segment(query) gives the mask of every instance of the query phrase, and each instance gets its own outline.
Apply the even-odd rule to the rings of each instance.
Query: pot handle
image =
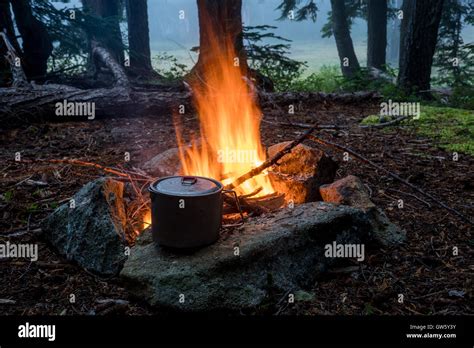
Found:
[[[192,176],[183,176],[181,180],[181,184],[185,186],[189,186],[193,185],[197,182],[197,178]]]
[[[235,224],[226,224],[221,227],[233,227],[240,226],[244,224],[244,218],[242,210],[240,204],[237,194],[234,190],[228,190],[224,189],[222,192],[225,194],[227,193],[232,194],[236,203],[237,208],[238,208],[241,220],[239,223]]]

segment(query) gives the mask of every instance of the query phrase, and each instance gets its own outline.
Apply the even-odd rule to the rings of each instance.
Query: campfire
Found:
[[[223,44],[218,42],[217,35],[209,29],[210,40],[214,54],[211,64],[207,64],[196,74],[201,74],[192,85],[192,89],[200,123],[200,139],[193,139],[190,147],[182,139],[179,125],[176,128],[183,174],[209,177],[220,181],[225,185],[232,183],[235,179],[263,163],[266,159],[266,152],[261,143],[260,131],[261,111],[257,105],[250,80],[245,78],[247,72],[241,68],[233,45],[229,39],[225,39]],[[275,192],[266,172],[262,172],[235,188],[238,194],[259,197],[269,195]]]
[[[174,117],[180,169],[173,177],[160,179],[150,186],[152,209],[144,213],[142,230],[151,225],[159,245],[205,245],[198,241],[192,242],[196,235],[203,234],[208,242],[217,240],[223,213],[226,220],[233,221],[240,216],[241,222],[245,213],[257,215],[283,207],[285,203],[293,204],[317,200],[319,185],[333,181],[337,165],[322,152],[300,144],[316,128],[312,128],[292,142],[276,144],[268,149],[272,158],[267,158],[267,149],[262,145],[260,131],[262,113],[256,101],[256,92],[246,69],[240,66],[238,57],[230,38],[223,39],[209,29],[209,36],[213,55],[210,64],[205,65],[195,72],[196,78],[190,82],[200,126],[200,136],[191,136],[190,142],[186,141],[182,133],[181,121],[178,115]],[[222,204],[203,200],[201,194],[210,194],[209,185],[219,193],[223,193],[224,206],[221,213]],[[182,210],[171,208],[185,202],[180,198],[200,200],[200,204],[192,201],[193,212],[188,215]],[[206,216],[214,215],[218,212],[219,217],[202,224]],[[157,226],[170,219],[165,228]],[[284,156],[285,165],[278,169]],[[203,230],[213,230],[208,235]],[[295,156],[286,156],[292,151]],[[205,186],[207,191],[198,191]],[[169,200],[171,195],[177,201]],[[224,194],[233,193],[233,197]],[[213,181],[218,185],[213,187]],[[181,226],[180,221],[186,221]]]

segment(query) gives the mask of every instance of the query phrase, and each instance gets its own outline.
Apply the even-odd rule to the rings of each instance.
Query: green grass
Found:
[[[433,138],[439,141],[440,147],[450,151],[466,153],[474,156],[474,111],[470,110],[459,109],[444,107],[439,107],[423,106],[421,110],[420,120],[414,121],[418,126],[418,132],[423,135]]]
[[[330,66],[326,65],[320,68],[318,72],[310,73],[312,74],[297,79],[291,83],[288,89],[295,91],[317,91],[324,92],[328,93],[333,92],[340,90],[343,82],[339,66],[333,65]]]
[[[469,110],[445,107],[438,107],[421,105],[421,109],[420,118],[416,120],[405,121],[404,124],[411,124],[416,127],[418,134],[429,137],[436,140],[441,148],[450,151],[468,154],[474,157],[474,110]],[[385,122],[388,120],[380,120],[379,115],[371,115],[364,118],[361,123],[367,125],[381,122]]]

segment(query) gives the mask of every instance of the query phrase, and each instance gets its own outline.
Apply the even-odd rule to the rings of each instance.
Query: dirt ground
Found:
[[[138,167],[149,158],[176,145],[171,115],[155,115],[145,118],[125,118],[79,122],[34,124],[1,131],[0,177],[1,207],[0,242],[39,243],[39,262],[31,262],[20,259],[0,259],[0,298],[16,301],[9,304],[0,304],[0,314],[31,315],[103,315],[118,314],[137,315],[160,314],[160,312],[130,297],[117,277],[106,279],[93,275],[61,257],[41,237],[40,223],[57,205],[71,197],[82,185],[104,174],[95,168],[45,163],[27,164],[14,161],[15,152],[20,152],[23,159],[51,159],[74,158],[110,166]],[[339,178],[352,174],[360,177],[370,189],[373,201],[383,209],[392,221],[406,230],[408,238],[404,245],[390,249],[370,248],[362,267],[357,267],[355,262],[343,265],[324,276],[308,292],[313,293],[312,299],[297,304],[259,308],[257,314],[296,314],[305,315],[328,314],[472,314],[474,241],[472,227],[407,187],[355,159],[344,161],[342,153],[324,149],[340,163]],[[357,125],[365,116],[378,112],[378,105],[360,105],[316,104],[303,106],[290,119],[295,122],[335,124],[345,128],[339,131],[319,131],[318,136],[348,147],[406,179],[472,219],[474,208],[474,158],[461,154],[458,161],[453,161],[451,153],[438,149],[432,140],[418,137],[411,128],[362,129]],[[262,122],[262,140],[266,146],[295,138],[305,130]],[[288,122],[282,107],[263,110],[267,122]],[[182,120],[186,130],[196,129],[197,119],[194,114]],[[129,301],[122,303],[104,302],[105,298]],[[131,162],[124,162],[124,152],[130,152]],[[398,199],[404,199],[404,208],[398,208]],[[47,186],[37,186],[34,181],[47,182]],[[71,293],[75,295],[75,304],[69,301]],[[453,247],[458,247],[458,255],[453,255]],[[399,303],[399,294],[403,294],[403,303]],[[315,146],[309,140],[306,145]]]

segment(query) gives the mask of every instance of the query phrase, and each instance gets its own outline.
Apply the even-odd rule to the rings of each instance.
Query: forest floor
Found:
[[[148,117],[25,125],[19,128],[4,130],[0,133],[0,204],[2,217],[0,221],[0,242],[39,243],[39,262],[31,262],[18,259],[0,259],[0,299],[14,300],[9,304],[0,304],[0,314],[33,315],[115,314],[144,315],[162,313],[129,296],[118,277],[105,279],[93,275],[61,257],[44,240],[39,229],[41,220],[88,182],[102,175],[97,169],[49,163],[26,164],[12,161],[15,153],[20,151],[23,159],[51,159],[74,158],[110,166],[125,165],[138,167],[151,157],[176,145],[171,115],[155,115]],[[474,240],[472,227],[405,186],[355,159],[343,161],[341,152],[324,149],[340,163],[338,179],[350,174],[359,176],[370,189],[373,201],[384,210],[391,220],[407,231],[407,242],[401,246],[383,249],[370,249],[362,267],[346,267],[324,275],[308,293],[307,300],[282,308],[258,308],[256,314],[297,314],[304,315],[327,314],[474,314],[472,275],[474,271]],[[347,128],[340,131],[319,131],[318,136],[348,147],[406,179],[468,216],[472,218],[474,205],[474,158],[460,153],[458,161],[453,161],[451,153],[437,148],[433,141],[419,136],[411,128],[395,127],[380,129],[361,129],[358,124],[363,118],[379,111],[378,104],[348,105],[329,104],[307,105],[290,119],[295,122],[334,124]],[[262,138],[266,146],[295,138],[305,130],[262,122]],[[288,122],[280,109],[264,110],[266,122]],[[194,114],[183,122],[185,129],[197,129],[197,119]],[[103,299],[120,299],[128,301],[126,305],[104,306]],[[131,163],[124,162],[124,152],[131,154]],[[398,199],[404,199],[404,208],[398,208]],[[46,182],[47,186],[36,186],[35,181]],[[75,295],[75,304],[69,301],[71,293]],[[310,110],[315,116],[303,116]],[[403,303],[399,303],[399,294],[403,294]],[[452,253],[456,246],[458,254]]]

